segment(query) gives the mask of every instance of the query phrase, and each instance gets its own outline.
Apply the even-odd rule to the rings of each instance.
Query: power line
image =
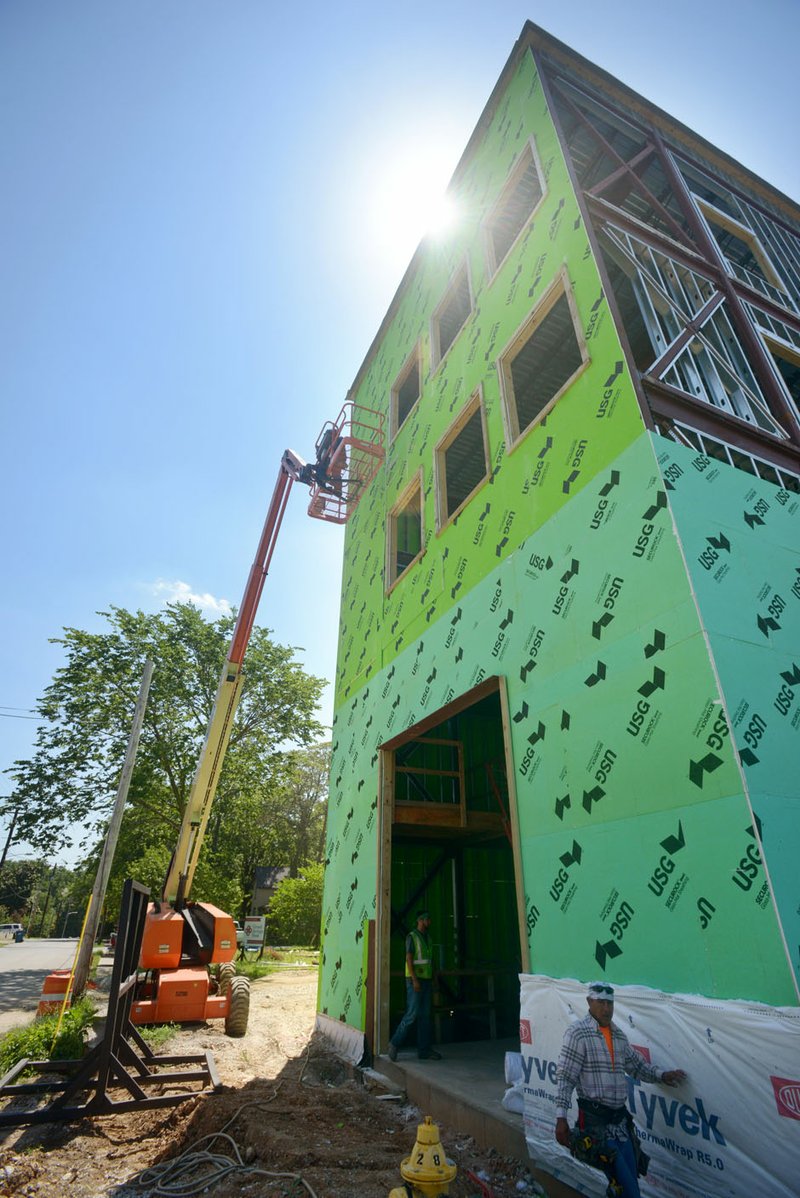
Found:
[[[39,722],[45,722],[43,717],[38,716],[13,714],[7,711],[0,709],[0,717],[33,720]]]

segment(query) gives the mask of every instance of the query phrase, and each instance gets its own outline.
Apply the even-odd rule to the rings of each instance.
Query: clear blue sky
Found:
[[[532,19],[794,197],[800,195],[796,115],[799,0],[674,0],[667,6],[581,0],[549,6],[507,1],[383,5],[358,3],[283,5],[257,0],[5,0],[0,6],[0,401],[3,459],[0,672],[0,770],[31,751],[36,724],[25,718],[59,663],[59,650],[47,642],[65,625],[97,629],[97,611],[111,604],[156,610],[167,598],[195,594],[214,602],[239,601],[284,447],[308,457],[323,422],[337,413],[424,227],[421,199],[443,189],[526,18]],[[304,647],[306,668],[329,679],[334,673],[340,576],[341,530],[305,518],[305,490],[295,488],[259,616],[282,642]]]

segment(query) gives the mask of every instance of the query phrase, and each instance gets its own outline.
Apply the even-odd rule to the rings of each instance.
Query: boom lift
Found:
[[[214,1017],[225,1018],[228,1035],[244,1035],[249,1011],[249,982],[235,975],[236,932],[233,918],[209,903],[190,901],[189,895],[242,690],[244,657],[292,486],[296,481],[310,487],[309,516],[334,523],[345,524],[383,461],[383,415],[347,401],[336,420],[326,423],[315,444],[316,461],[307,464],[291,450],[284,451],[267,516],[242,600],[180,830],[160,901],[149,904],[139,965],[145,971],[132,1004],[131,1017],[134,1023],[205,1020]],[[210,965],[219,965],[218,978],[211,977]]]

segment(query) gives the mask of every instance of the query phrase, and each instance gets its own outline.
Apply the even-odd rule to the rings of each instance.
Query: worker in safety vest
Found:
[[[416,928],[406,937],[405,950],[406,1008],[402,1019],[388,1045],[388,1055],[391,1060],[396,1060],[398,1051],[413,1024],[417,1022],[417,1045],[418,1057],[423,1060],[442,1060],[441,1054],[431,1048],[431,1019],[433,971],[432,948],[429,936],[431,921],[429,913],[424,910],[417,913]]]

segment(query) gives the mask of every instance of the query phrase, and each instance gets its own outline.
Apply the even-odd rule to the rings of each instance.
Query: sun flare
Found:
[[[450,158],[431,147],[408,145],[401,151],[397,146],[390,160],[377,166],[370,181],[368,201],[365,206],[365,214],[374,250],[387,257],[406,263],[420,243],[425,237],[444,238],[455,229],[459,218],[458,204],[446,190],[451,171]]]

